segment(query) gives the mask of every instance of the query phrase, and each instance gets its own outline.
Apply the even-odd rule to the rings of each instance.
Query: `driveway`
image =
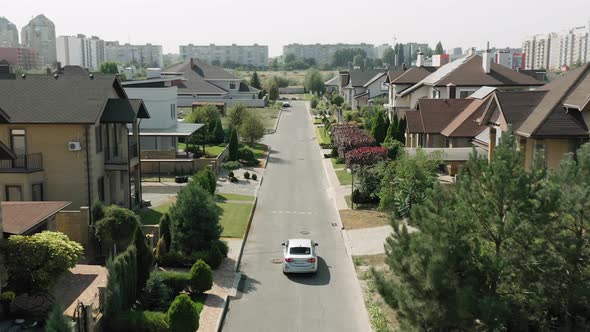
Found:
[[[292,102],[292,107],[283,112],[277,133],[265,137],[264,143],[271,145],[271,152],[268,166],[265,172],[265,178],[259,192],[257,209],[243,255],[241,271],[245,277],[239,288],[242,292],[230,303],[223,331],[371,331],[361,292],[351,260],[347,255],[338,225],[337,210],[328,195],[328,186],[313,128],[304,102]],[[285,276],[281,272],[282,252],[281,242],[289,238],[313,238],[318,244],[319,270],[316,276],[307,275]]]

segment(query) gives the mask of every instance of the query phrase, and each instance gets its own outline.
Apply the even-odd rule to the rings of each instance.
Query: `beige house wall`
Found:
[[[574,140],[566,139],[526,139],[525,162],[525,167],[529,168],[533,166],[534,161],[536,157],[536,146],[539,144],[543,144],[545,149],[545,164],[548,169],[557,169],[566,154],[572,151]]]
[[[90,212],[88,207],[82,207],[77,211],[61,211],[56,215],[52,225],[49,226],[49,229],[66,234],[70,239],[79,243],[86,247],[89,243],[89,234]]]
[[[73,209],[84,205],[88,205],[87,200],[86,152],[84,148],[78,151],[69,151],[68,142],[77,141],[84,147],[86,142],[83,125],[58,125],[26,124],[24,125],[0,125],[0,140],[9,144],[10,140],[9,134],[11,129],[24,129],[26,134],[27,154],[42,153],[43,171],[32,173],[0,173],[0,181],[3,185],[10,184],[23,184],[23,200],[31,200],[31,184],[43,182],[44,199],[50,201],[71,201]],[[5,194],[3,189],[1,198],[5,199]]]

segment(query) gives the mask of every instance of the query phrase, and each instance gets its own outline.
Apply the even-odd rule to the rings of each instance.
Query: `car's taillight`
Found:
[[[290,262],[288,263],[295,261],[291,258],[285,258],[285,262]]]
[[[312,263],[316,262],[316,259],[315,258],[311,258],[307,261],[310,263]]]

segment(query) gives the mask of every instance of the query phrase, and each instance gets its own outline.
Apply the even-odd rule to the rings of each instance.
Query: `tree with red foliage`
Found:
[[[346,165],[349,169],[353,166],[371,166],[376,164],[387,159],[388,149],[383,147],[374,146],[370,147],[363,147],[359,148],[349,151],[346,155]]]

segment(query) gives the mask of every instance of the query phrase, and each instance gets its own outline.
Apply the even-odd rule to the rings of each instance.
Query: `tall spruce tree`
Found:
[[[379,144],[383,143],[386,137],[388,127],[387,129],[386,123],[384,117],[384,112],[380,110],[374,116],[371,130],[371,134],[375,139],[377,143],[378,144]]]
[[[236,128],[232,128],[231,130],[230,137],[228,145],[229,153],[229,160],[232,161],[237,161],[239,157],[238,153],[239,149],[239,145],[237,133],[238,129]]]
[[[260,90],[261,89],[262,89],[261,83],[258,75],[256,71],[255,71],[252,76],[250,81],[250,85],[255,88]]]
[[[223,143],[225,139],[225,135],[220,117],[218,117],[215,122],[215,125],[213,131],[213,138],[214,142],[218,144]]]
[[[388,141],[392,141],[396,139],[396,137],[398,129],[399,122],[398,117],[396,113],[394,113],[392,120],[387,130],[386,139]]]
[[[440,41],[436,44],[434,52],[435,55],[439,55],[444,53],[444,51],[441,41]]]

